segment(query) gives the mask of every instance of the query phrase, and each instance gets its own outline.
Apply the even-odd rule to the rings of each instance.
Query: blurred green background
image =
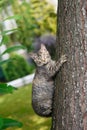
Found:
[[[22,50],[13,52],[18,54],[15,56],[14,57],[12,53],[9,54],[8,58],[12,59],[13,56],[13,61],[9,62],[11,63],[6,63],[4,66],[0,66],[0,81],[9,81],[25,76],[23,75],[31,74],[35,68],[33,64],[31,68],[32,60],[31,62],[27,54],[31,51],[36,50],[41,42],[42,42],[47,46],[51,46],[52,43],[52,46],[54,41],[55,42],[56,26],[56,15],[55,10],[53,5],[48,3],[46,0],[42,1],[43,0],[2,0],[0,1],[1,13],[0,17],[1,21],[0,27],[1,29],[1,36],[3,37],[3,41],[5,48],[15,45],[23,45],[27,48],[26,49],[25,51]],[[14,72],[14,71],[19,69],[20,67],[20,71],[18,71]],[[25,69],[21,66],[25,65]],[[51,53],[55,51],[54,50],[52,51],[51,49]],[[41,39],[43,36],[43,40],[41,41]],[[2,50],[4,50],[4,47],[2,47]],[[14,60],[15,58],[16,56],[16,61]],[[10,68],[9,69],[9,64],[10,64]],[[10,73],[9,70],[10,69],[11,69]],[[17,56],[20,55],[22,56]],[[17,63],[19,62],[20,64]],[[52,47],[53,50],[53,46]]]
[[[26,86],[25,86],[16,91],[12,94],[10,94],[3,96],[0,97],[0,115],[4,115],[2,116],[7,117],[15,119],[22,122],[23,123],[23,127],[22,128],[12,127],[14,128],[9,128],[6,130],[50,130],[51,124],[51,119],[49,118],[43,118],[36,115],[33,110],[31,104],[31,92],[32,86],[30,85]]]
[[[54,57],[54,53],[56,38],[56,16],[55,7],[51,4],[49,3],[45,0],[44,1],[40,0],[0,0],[0,87],[1,89],[3,87],[2,83],[6,83],[23,77],[27,75],[29,75],[35,72],[35,66],[33,62],[28,56],[29,52],[33,51],[37,51],[40,47],[41,43],[45,44],[50,53],[52,57]],[[32,98],[31,99],[32,89],[32,84],[28,84],[28,85],[23,86],[16,91],[15,91],[11,94],[4,94],[6,95],[1,94],[2,91],[0,90],[0,130],[2,130],[1,125],[1,117],[11,118],[19,121],[23,123],[23,127],[21,128],[14,127],[10,128],[10,127],[6,129],[9,130],[50,130],[51,124],[51,118],[44,118],[37,116],[34,112],[32,108],[31,102]]]

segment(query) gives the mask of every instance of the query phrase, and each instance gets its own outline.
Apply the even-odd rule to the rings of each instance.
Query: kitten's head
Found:
[[[37,66],[42,66],[46,64],[50,61],[51,58],[49,53],[46,48],[45,45],[41,44],[41,46],[40,50],[36,53],[30,53],[29,56],[33,59]]]

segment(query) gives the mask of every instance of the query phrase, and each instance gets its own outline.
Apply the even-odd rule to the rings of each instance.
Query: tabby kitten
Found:
[[[54,61],[52,60],[50,55],[45,46],[46,45],[41,44],[41,49],[36,53],[30,53],[30,57],[33,59],[36,64],[37,67],[36,70],[35,76],[33,81],[32,94],[32,105],[34,110],[38,115],[42,116],[47,117],[51,116],[52,112],[52,105],[54,90],[54,78],[53,80],[54,75],[58,72],[60,68],[67,60],[66,61],[66,56],[64,55],[62,55],[60,59],[58,61]]]

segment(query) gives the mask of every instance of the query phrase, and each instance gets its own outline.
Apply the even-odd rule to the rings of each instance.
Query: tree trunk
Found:
[[[61,69],[56,78],[55,85],[56,85],[54,97],[54,101],[53,108],[54,106],[53,113],[52,126],[52,130],[87,130],[87,0],[59,0],[58,5],[58,13],[57,40],[57,47],[56,54],[57,60],[62,54],[66,54],[67,56],[67,61]]]

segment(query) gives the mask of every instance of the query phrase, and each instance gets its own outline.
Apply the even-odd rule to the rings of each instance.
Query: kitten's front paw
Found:
[[[67,56],[66,55],[62,55],[60,61],[62,62],[60,63],[65,63],[67,60]]]

